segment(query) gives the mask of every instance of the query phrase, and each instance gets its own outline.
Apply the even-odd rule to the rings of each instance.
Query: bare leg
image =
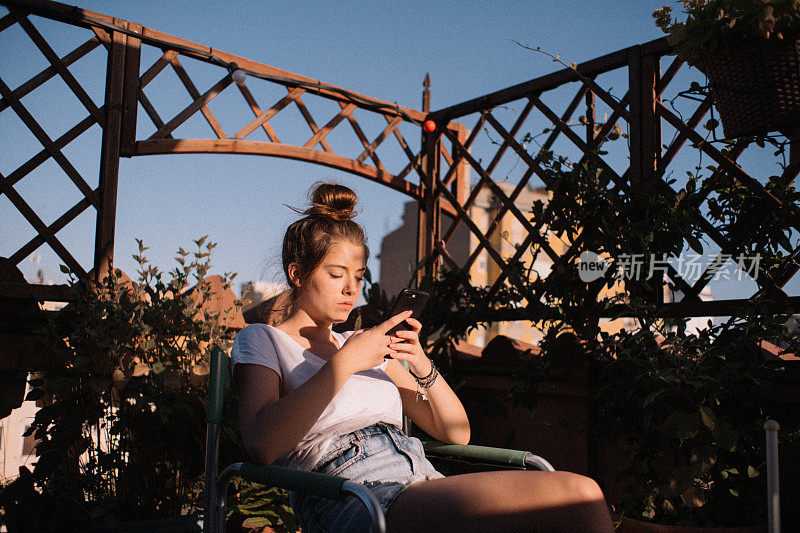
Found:
[[[579,532],[613,532],[613,524],[601,490],[590,478],[566,472],[512,471],[480,472],[418,482],[405,489],[392,504],[386,514],[388,532],[422,531],[431,532],[455,531],[462,533],[470,531]]]

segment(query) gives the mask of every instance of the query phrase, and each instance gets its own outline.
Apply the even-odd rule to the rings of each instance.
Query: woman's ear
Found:
[[[299,266],[296,262],[292,262],[287,266],[287,270],[288,276],[290,280],[295,287],[300,288],[302,280],[301,279]]]

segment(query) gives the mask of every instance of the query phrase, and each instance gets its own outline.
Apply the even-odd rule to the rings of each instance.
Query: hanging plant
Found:
[[[678,57],[702,71],[709,79],[715,104],[722,118],[723,130],[726,138],[742,137],[778,131],[787,136],[797,133],[800,127],[800,0],[682,0],[687,19],[682,22],[672,18],[671,7],[664,6],[653,13],[657,25],[668,35],[668,39]]]

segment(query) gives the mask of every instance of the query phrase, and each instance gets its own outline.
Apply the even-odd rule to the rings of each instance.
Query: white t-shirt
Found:
[[[402,404],[397,387],[385,372],[386,360],[380,365],[368,370],[355,373],[345,383],[309,431],[294,448],[275,463],[297,469],[311,470],[321,457],[333,438],[381,421],[402,428]],[[269,325],[259,323],[247,326],[236,335],[231,354],[232,368],[239,363],[249,363],[265,366],[275,371],[280,376],[280,395],[284,396],[305,382],[320,370],[325,361],[303,347],[286,332]],[[333,333],[340,347],[353,332]]]

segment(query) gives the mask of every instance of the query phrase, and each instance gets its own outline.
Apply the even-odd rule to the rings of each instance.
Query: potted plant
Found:
[[[684,13],[688,16],[683,23],[673,19],[670,6],[664,6],[653,13],[657,25],[668,35],[668,39],[678,57],[696,67],[708,77],[713,99],[722,119],[723,129],[726,138],[762,135],[776,130],[788,136],[800,132],[800,2],[796,0],[683,0]]]

